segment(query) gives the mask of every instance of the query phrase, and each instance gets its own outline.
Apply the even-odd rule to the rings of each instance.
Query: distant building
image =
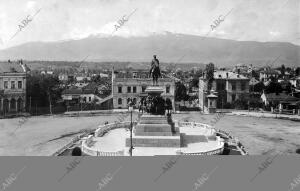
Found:
[[[275,70],[271,68],[263,68],[265,69],[259,72],[259,77],[260,81],[266,82],[270,80],[271,80],[272,77],[276,79],[278,79],[280,75],[280,71]]]
[[[287,94],[283,92],[284,93],[268,93],[270,94],[263,93],[261,96],[261,98],[266,107],[267,106],[268,106],[276,108],[276,107],[283,108],[283,107],[279,105],[290,104],[296,103],[300,101],[300,99]]]
[[[251,80],[243,75],[237,73],[226,71],[215,71],[214,74],[214,80],[212,83],[212,90],[214,90],[214,94],[218,95],[217,102],[216,108],[223,108],[223,106],[227,103],[231,103],[236,100],[240,98],[247,98],[249,95],[249,81]],[[207,96],[211,93],[209,92],[208,91],[208,85],[206,79],[202,77],[200,78],[199,79],[199,106],[201,110],[205,112],[208,111],[208,101]]]
[[[19,112],[23,112],[25,111],[26,103],[26,78],[27,66],[20,61],[19,63],[13,63],[9,61],[8,63],[0,63],[0,113],[5,115],[8,114],[14,114]]]
[[[66,105],[74,105],[82,103],[92,103],[96,97],[95,92],[94,90],[81,88],[74,87],[70,87],[72,88],[67,89],[62,92],[62,97],[63,99],[66,103]]]
[[[140,102],[141,98],[147,96],[147,93],[145,93],[146,88],[152,85],[152,78],[149,78],[149,71],[139,71],[121,71],[117,73],[117,74],[113,72],[112,85],[113,107],[116,109],[127,109],[131,97],[136,107],[138,107],[138,103]],[[164,92],[162,93],[162,97],[166,99],[167,98],[171,99],[173,109],[175,109],[175,80],[167,77],[165,78],[158,78],[158,85],[164,88]]]
[[[300,88],[300,76],[296,77],[295,77],[289,80],[289,81],[292,85],[292,86],[296,88]]]

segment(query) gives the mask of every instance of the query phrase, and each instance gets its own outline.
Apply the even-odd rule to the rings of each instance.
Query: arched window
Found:
[[[122,98],[119,98],[118,100],[118,104],[121,105],[122,105]]]
[[[137,99],[135,98],[133,98],[133,104],[136,105],[136,103]]]

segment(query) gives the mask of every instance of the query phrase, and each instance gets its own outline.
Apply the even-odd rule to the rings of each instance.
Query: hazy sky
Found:
[[[300,13],[299,0],[184,0],[33,0],[29,1],[23,0],[0,0],[0,49],[31,41],[53,41],[82,38],[101,33],[109,35],[115,30],[114,24],[125,15],[128,15],[136,9],[136,11],[122,27],[112,35],[127,36],[143,36],[155,33],[163,33],[167,31],[171,32],[204,36],[211,30],[211,26],[216,19],[221,15],[225,15],[231,10],[233,11],[208,36],[228,39],[248,41],[280,41],[289,42],[300,45],[300,23],[299,25]],[[19,29],[22,21],[29,15],[33,15],[41,8],[40,12],[12,39],[10,39]]]

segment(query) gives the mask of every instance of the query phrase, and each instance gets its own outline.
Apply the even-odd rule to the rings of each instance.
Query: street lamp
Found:
[[[131,112],[131,118],[130,133],[130,149],[129,150],[130,156],[132,156],[132,152],[134,148],[133,147],[132,140],[132,136],[133,124],[132,119],[133,105],[132,99],[130,99],[129,106],[128,110]]]

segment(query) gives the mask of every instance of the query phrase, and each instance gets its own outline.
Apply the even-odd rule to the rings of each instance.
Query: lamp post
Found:
[[[128,110],[131,112],[131,117],[130,132],[130,149],[129,150],[130,156],[132,156],[132,152],[134,148],[133,149],[132,138],[132,134],[133,126],[132,117],[133,107],[133,103],[131,99],[130,101]]]

